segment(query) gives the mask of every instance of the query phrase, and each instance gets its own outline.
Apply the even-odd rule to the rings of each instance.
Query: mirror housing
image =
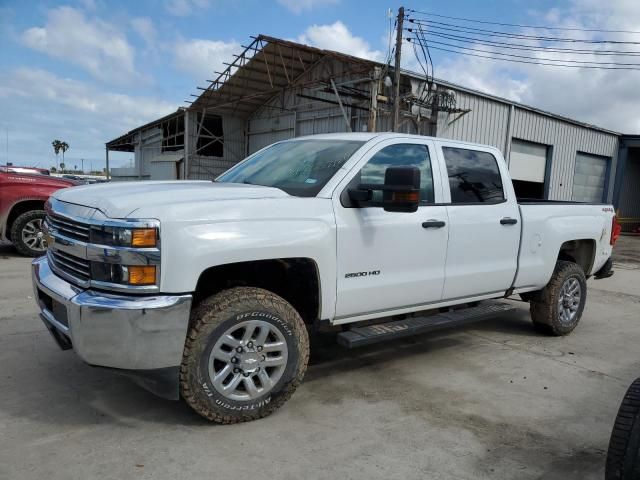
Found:
[[[361,184],[355,189],[348,189],[349,199],[359,206],[367,206],[366,203],[372,200],[374,190],[383,192],[383,197],[382,206],[385,211],[392,212],[404,212],[409,213],[417,211],[420,200],[420,169],[414,166],[396,166],[385,169],[385,183],[381,185],[379,184]]]
[[[417,211],[420,200],[420,171],[418,167],[412,166],[400,166],[396,167],[388,167],[385,172],[385,179],[383,195],[383,210],[390,212],[405,212],[409,213]]]

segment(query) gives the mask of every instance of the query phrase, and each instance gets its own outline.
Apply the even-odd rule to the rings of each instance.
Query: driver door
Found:
[[[441,300],[443,288],[448,235],[447,207],[435,205],[442,200],[441,176],[433,144],[429,141],[408,138],[383,141],[372,148],[337,189],[333,196],[337,227],[337,297],[335,321],[356,316],[376,317],[385,311],[420,305]],[[359,183],[384,184],[385,169],[392,166],[417,166],[421,171],[420,204],[416,212],[387,212],[377,202],[381,193],[374,191],[373,201],[359,207],[349,201],[348,188],[356,188]]]

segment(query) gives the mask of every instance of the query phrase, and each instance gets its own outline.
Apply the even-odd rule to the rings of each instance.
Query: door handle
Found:
[[[435,220],[429,220],[422,223],[422,227],[426,229],[429,228],[441,228],[445,226],[447,224],[443,221]]]
[[[518,223],[518,220],[514,218],[507,217],[500,219],[500,224],[503,225],[513,225]]]

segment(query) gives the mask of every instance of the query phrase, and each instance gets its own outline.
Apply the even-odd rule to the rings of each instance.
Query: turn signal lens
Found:
[[[393,202],[415,202],[419,201],[419,191],[414,192],[393,192],[392,199]]]
[[[134,247],[155,247],[157,238],[157,230],[154,228],[148,228],[144,229],[132,229],[131,246]]]
[[[132,285],[152,285],[156,283],[156,266],[152,265],[151,266],[147,265],[148,266],[128,266],[128,274],[129,276],[128,283]]]

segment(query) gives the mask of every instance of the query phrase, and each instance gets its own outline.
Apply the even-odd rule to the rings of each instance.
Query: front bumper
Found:
[[[41,311],[40,316],[63,349],[72,347],[81,358],[90,365],[117,369],[131,376],[146,388],[164,397],[175,399],[179,398],[178,383],[178,373],[187,332],[192,295],[170,295],[138,296],[106,293],[79,288],[55,275],[50,268],[46,256],[32,261],[32,275],[35,298]]]

